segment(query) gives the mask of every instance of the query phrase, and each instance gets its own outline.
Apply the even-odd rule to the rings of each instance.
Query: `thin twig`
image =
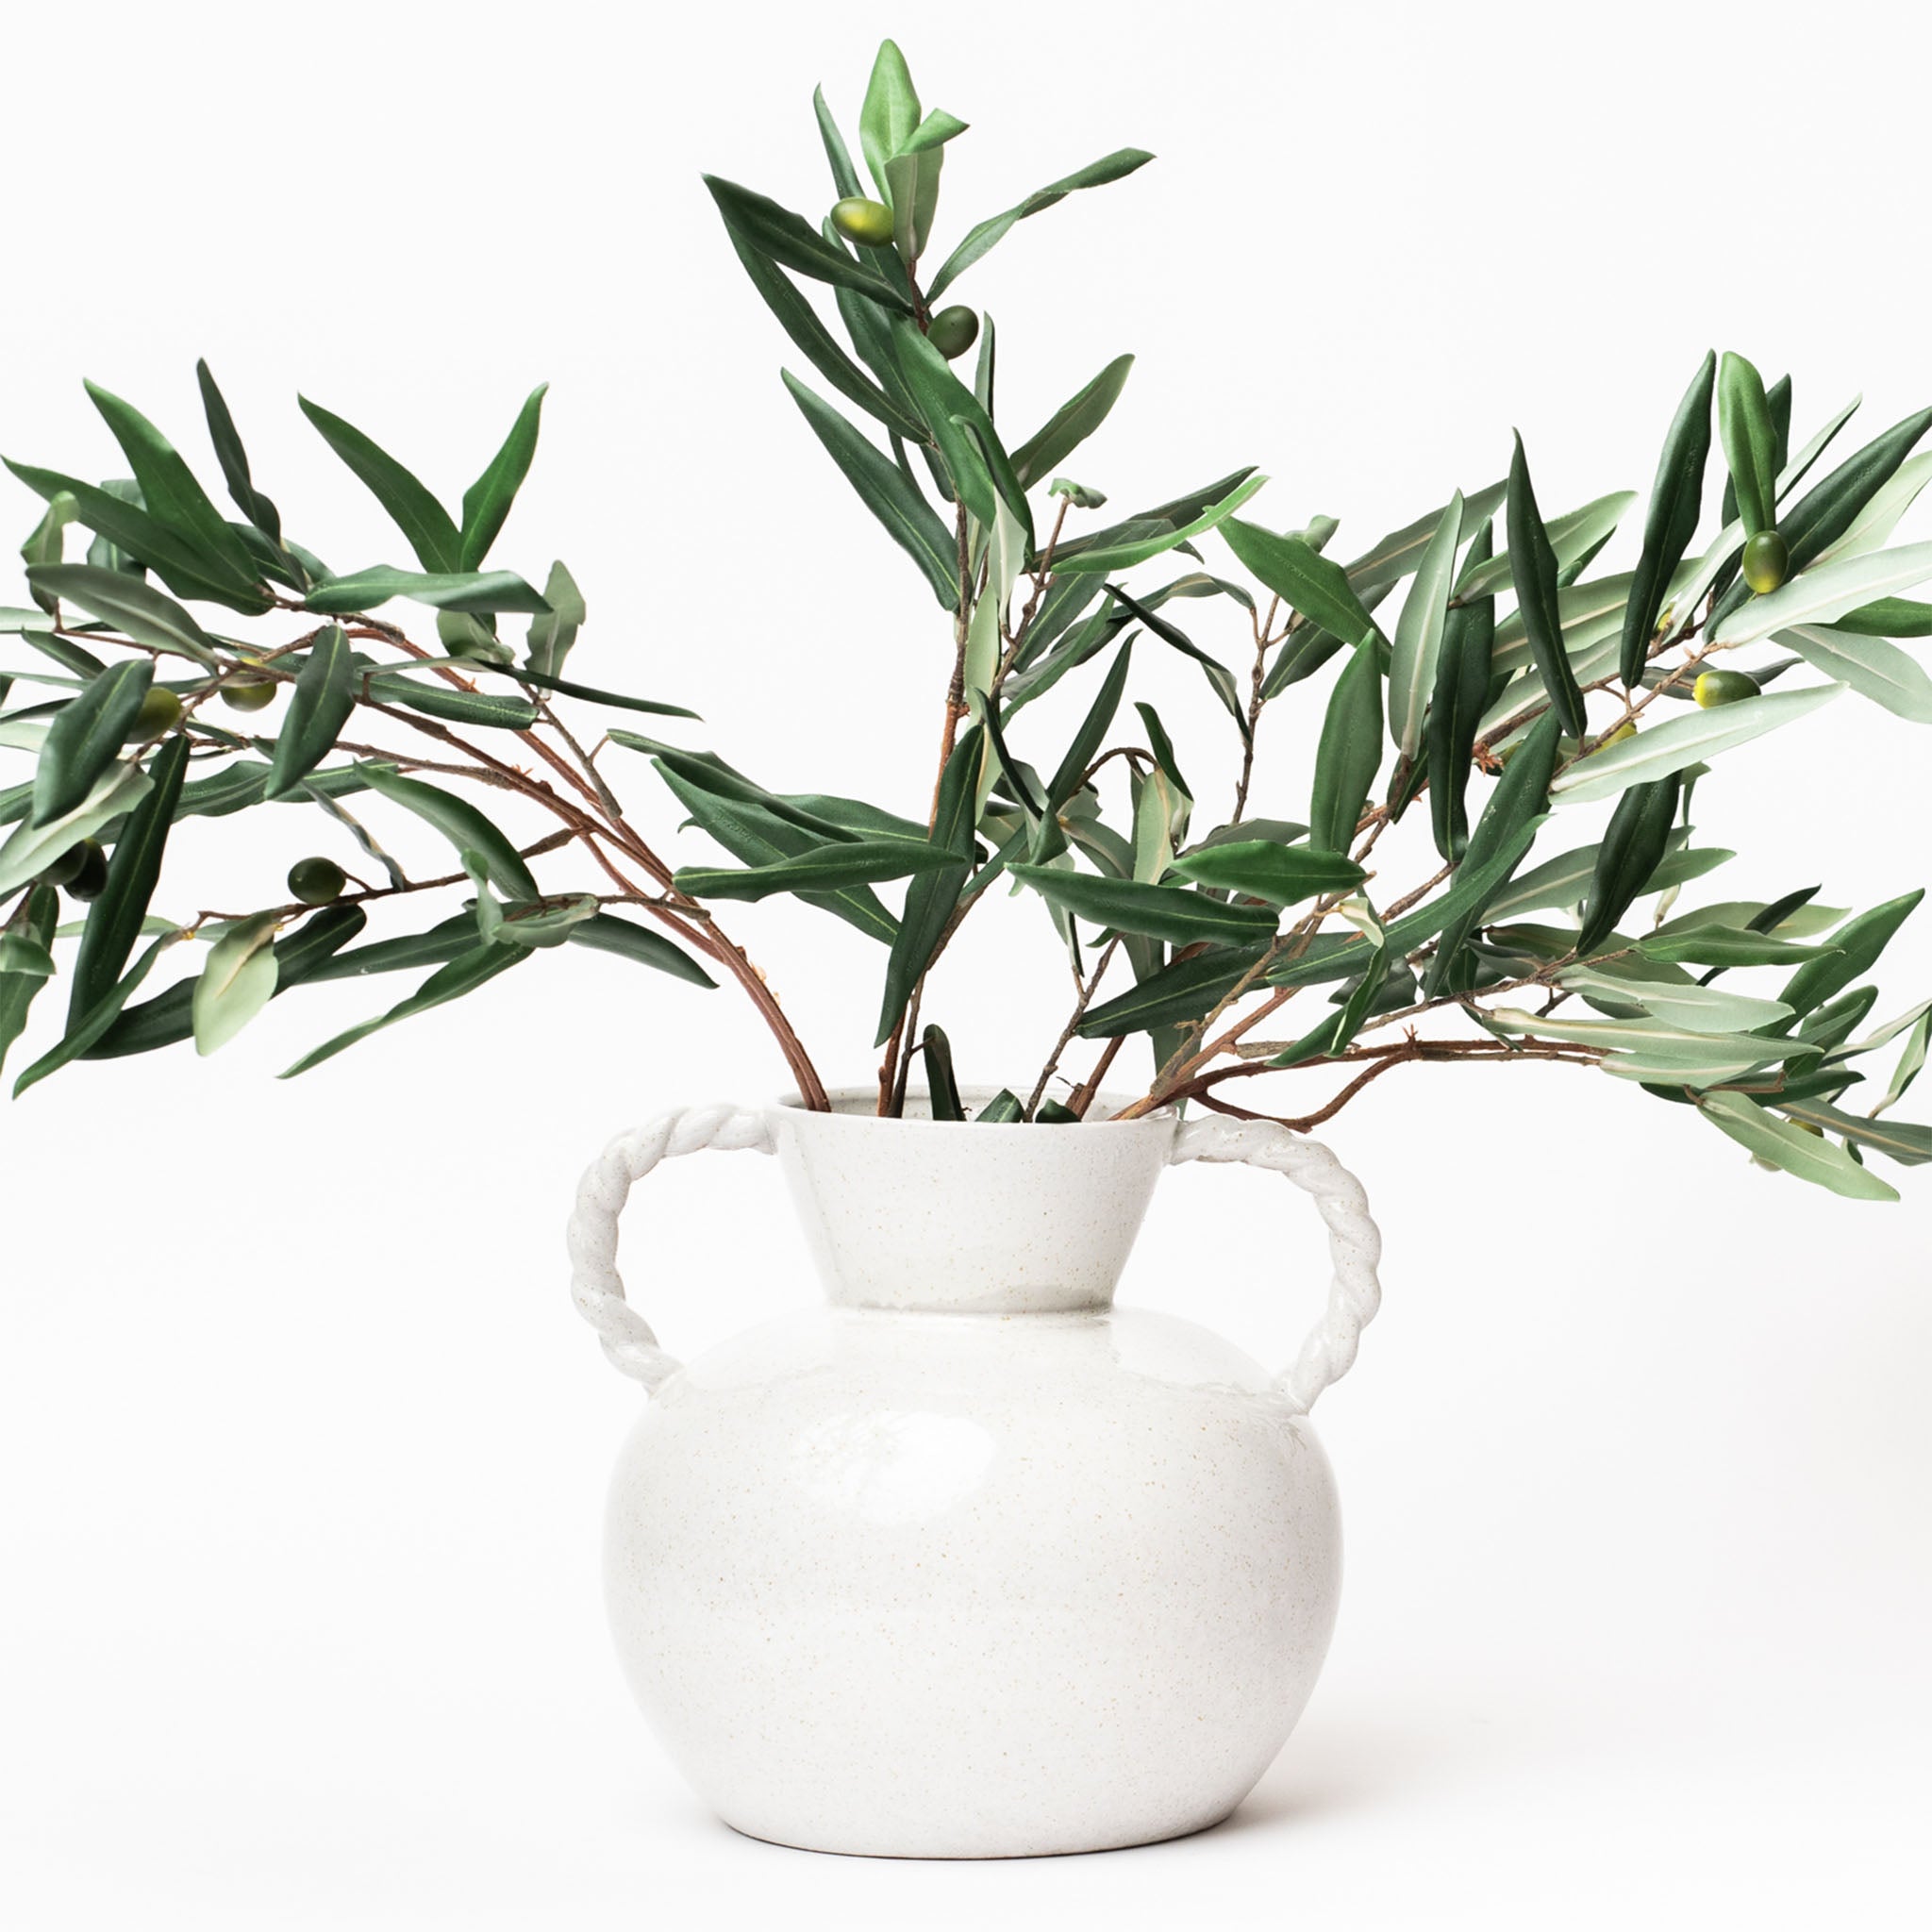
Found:
[[[1061,1057],[1077,1031],[1080,1022],[1121,942],[1117,933],[1104,947],[1088,979],[1079,987],[1074,1006],[1036,1082],[1023,1111],[1023,1117],[1029,1122],[1033,1119]]]

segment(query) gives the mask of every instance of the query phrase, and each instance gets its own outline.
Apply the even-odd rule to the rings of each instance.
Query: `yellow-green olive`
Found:
[[[107,886],[108,870],[106,853],[97,841],[89,840],[82,842],[80,863],[73,878],[67,882],[65,889],[71,897],[78,901],[87,902],[98,898]]]
[[[838,232],[849,240],[869,246],[881,247],[891,244],[894,232],[893,211],[884,203],[862,196],[852,196],[840,200],[831,210],[831,220]]]
[[[265,708],[275,698],[277,681],[272,677],[244,675],[225,679],[219,689],[225,704],[238,710],[251,712]]]
[[[1615,729],[1605,735],[1597,748],[1602,750],[1637,735],[1638,727],[1634,720],[1624,719]]]
[[[156,687],[146,693],[135,719],[124,740],[128,744],[144,742],[158,737],[173,729],[180,721],[183,711],[181,700],[173,691]]]
[[[955,305],[940,311],[932,317],[927,333],[929,342],[947,359],[955,359],[972,346],[978,333],[979,322],[976,312],[962,305]]]
[[[1761,688],[1757,679],[1746,673],[1731,670],[1711,670],[1700,674],[1693,684],[1692,695],[1700,708],[1710,708],[1759,694]]]
[[[1774,528],[1757,532],[1748,540],[1743,550],[1741,571],[1744,581],[1755,593],[1763,594],[1777,589],[1786,579],[1789,570],[1789,549],[1783,537]]]
[[[341,896],[347,882],[345,872],[334,861],[325,857],[316,856],[303,858],[291,868],[287,877],[288,889],[294,899],[306,905],[320,906],[330,904]]]

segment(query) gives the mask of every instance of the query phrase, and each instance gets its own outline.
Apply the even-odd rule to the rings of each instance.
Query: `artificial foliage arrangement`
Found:
[[[993,319],[961,299],[969,275],[1023,223],[1152,158],[1124,148],[978,222],[931,268],[944,158],[966,124],[921,104],[898,48],[884,44],[858,116],[858,161],[815,95],[830,185],[777,199],[708,176],[726,241],[808,373],[782,375],[805,426],[931,591],[937,754],[930,796],[878,804],[839,791],[776,792],[734,766],[675,702],[618,692],[582,664],[587,601],[561,561],[540,577],[497,566],[497,541],[537,450],[541,389],[455,509],[351,422],[305,398],[308,420],[387,511],[412,559],[336,570],[282,528],[209,369],[198,369],[208,435],[232,515],[153,422],[91,384],[129,474],[98,481],[8,458],[44,510],[23,547],[29,604],[0,618],[19,647],[1,686],[0,744],[32,763],[0,803],[0,1053],[47,1013],[58,1032],[16,1075],[16,1094],[72,1062],[230,1041],[273,998],[326,979],[425,972],[407,995],[301,1058],[291,1074],[570,945],[602,948],[678,981],[677,1000],[728,983],[770,1030],[808,1108],[827,1104],[819,1068],[738,934],[742,904],[785,894],[853,929],[882,983],[875,1037],[837,1046],[878,1062],[878,1112],[900,1112],[915,1070],[938,1117],[963,1117],[944,1027],[948,944],[988,901],[1012,899],[1038,934],[1037,969],[1073,982],[1065,1029],[977,1117],[1065,1124],[1140,1054],[1138,1116],[1183,1103],[1309,1128],[1404,1063],[1567,1061],[1689,1108],[1766,1164],[1858,1198],[1894,1197],[1869,1161],[1932,1158],[1932,1130],[1891,1118],[1926,1056],[1932,1001],[1873,1025],[1874,970],[1921,892],[1854,911],[1800,884],[1773,902],[1711,898],[1706,882],[1733,854],[1697,842],[1691,808],[1716,758],[1851,691],[1917,723],[1932,723],[1932,679],[1894,640],[1932,636],[1932,606],[1901,595],[1932,575],[1932,542],[1893,543],[1894,529],[1932,473],[1928,408],[1840,457],[1853,403],[1792,447],[1792,389],[1734,354],[1705,357],[1669,424],[1647,504],[1623,491],[1546,518],[1521,440],[1485,488],[1453,491],[1343,564],[1328,515],[1276,528],[1248,466],[1121,517],[1074,460],[1123,395],[1132,358],[1114,358],[1042,425],[1002,420]],[[285,898],[180,915],[165,861],[200,821],[258,809],[273,815],[291,858]],[[1163,719],[1129,691],[1135,663],[1169,651],[1191,661],[1224,724],[1225,771],[1183,773]],[[383,845],[384,814],[414,814],[449,842],[439,876],[408,875]],[[1268,728],[1280,706],[1321,708],[1312,770],[1272,770]],[[1600,554],[1641,507],[1633,567],[1591,574]],[[497,823],[499,802],[547,825],[521,843]]]

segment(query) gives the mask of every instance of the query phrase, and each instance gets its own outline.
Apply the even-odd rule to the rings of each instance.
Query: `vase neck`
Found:
[[[831,1113],[780,1106],[773,1114],[775,1144],[810,1251],[835,1307],[1010,1315],[1108,1308],[1169,1150],[1175,1126],[1167,1117],[1053,1126],[876,1119],[871,1091],[835,1095]]]

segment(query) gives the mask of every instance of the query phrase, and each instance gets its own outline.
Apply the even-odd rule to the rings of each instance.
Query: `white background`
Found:
[[[1345,1494],[1352,1569],[1332,1660],[1301,1729],[1237,1820],[1193,1841],[1097,1858],[947,1868],[810,1857],[736,1840],[683,1790],[627,1705],[602,1631],[595,1546],[603,1474],[636,1406],[567,1307],[558,1232],[576,1170],[610,1131],[675,1100],[771,1094],[783,1070],[739,1008],[575,948],[286,1086],[269,1077],[305,1047],[388,1001],[393,982],[304,991],[223,1053],[76,1067],[0,1115],[0,1920],[25,1932],[100,1926],[615,1927],[647,1924],[1263,1924],[1502,1927],[1922,1923],[1932,1769],[1929,1189],[1862,1208],[1760,1173],[1685,1111],[1569,1070],[1404,1070],[1336,1122],[1328,1138],[1369,1184],[1388,1232],[1387,1310],[1321,1420]],[[696,176],[707,166],[814,207],[828,199],[808,100],[821,79],[851,133],[875,39],[897,31],[926,97],[976,124],[948,164],[941,240],[1064,170],[1131,141],[1160,163],[1021,227],[965,286],[1002,324],[1002,418],[1019,435],[1123,347],[1141,358],[1116,418],[1073,466],[1127,508],[1256,460],[1272,472],[1265,522],[1341,516],[1341,554],[1501,470],[1521,425],[1547,510],[1649,479],[1664,424],[1707,345],[1795,371],[1799,434],[1861,387],[1867,437],[1926,400],[1922,18],[1873,8],[1303,6],[616,10],[591,7],[183,5],[9,23],[10,252],[0,449],[92,475],[120,469],[78,378],[127,393],[198,453],[192,360],[211,358],[289,527],[340,568],[408,559],[292,407],[296,386],[371,429],[454,502],[536,380],[554,382],[538,466],[498,555],[531,575],[566,557],[593,612],[573,668],[700,708],[691,735],[778,788],[831,787],[921,809],[948,644],[926,591],[827,467],[776,383],[790,348],[742,280]],[[1698,801],[1705,838],[1747,850],[1711,896],[1765,895],[1824,878],[1832,903],[1868,905],[1927,878],[1932,737],[1855,700],[1728,759]],[[1285,1359],[1320,1294],[1313,1217],[1253,1179],[1182,1173],[1158,1201],[1127,1290]],[[649,1312],[681,1353],[813,1294],[768,1166],[715,1160],[652,1182]],[[1027,1076],[1066,1005],[1038,908],[1002,906],[958,951],[937,1004],[971,1079]],[[833,1078],[865,1078],[880,956],[844,927],[774,905],[737,921]],[[203,822],[165,906],[272,899],[288,860],[338,836],[291,813]],[[1300,811],[1317,685],[1281,706],[1257,808]],[[1226,737],[1185,666],[1145,664],[1201,774]],[[1932,991],[1932,923],[1897,943],[1885,1009]],[[1239,661],[1239,633],[1210,611],[1196,633]]]

